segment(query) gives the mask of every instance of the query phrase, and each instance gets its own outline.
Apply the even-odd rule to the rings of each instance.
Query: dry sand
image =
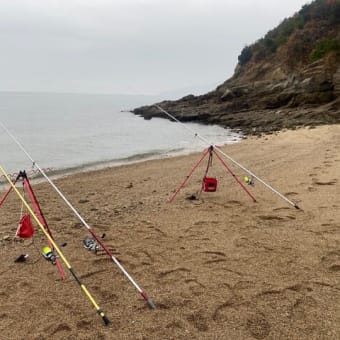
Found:
[[[224,147],[225,152],[247,167],[302,208],[298,211],[255,180],[255,187],[248,187],[259,201],[254,203],[215,158],[210,173],[220,179],[217,193],[202,193],[200,200],[187,200],[188,196],[198,192],[206,164],[199,168],[171,205],[166,201],[198,159],[200,154],[159,160],[74,175],[56,180],[56,184],[98,234],[106,233],[105,242],[130,274],[158,306],[156,310],[150,309],[133,286],[110,259],[102,252],[96,255],[83,248],[82,241],[88,233],[48,184],[35,184],[33,188],[58,243],[67,242],[67,246],[61,248],[77,274],[112,322],[109,327],[105,327],[91,304],[67,270],[67,279],[62,283],[55,267],[42,258],[38,251],[47,243],[39,230],[36,234],[33,245],[30,240],[19,242],[13,240],[22,205],[13,193],[0,210],[0,273],[0,339],[340,339],[340,180],[340,125],[284,132],[260,138],[250,138],[238,144]],[[29,257],[25,263],[13,263],[16,256],[28,253]],[[242,178],[246,173],[231,165],[236,175]]]

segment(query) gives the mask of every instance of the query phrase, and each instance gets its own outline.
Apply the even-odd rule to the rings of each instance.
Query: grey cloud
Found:
[[[1,44],[0,69],[1,75],[0,90],[20,90],[76,92],[135,92],[142,93],[159,92],[186,87],[194,89],[203,84],[218,84],[231,75],[237,62],[237,57],[244,45],[254,42],[286,17],[291,15],[300,8],[306,1],[252,0],[235,1],[209,0],[143,0],[117,0],[113,1],[103,0],[91,1],[61,0],[57,1],[39,0],[24,1],[16,0],[9,1],[3,0],[0,4],[0,34]]]

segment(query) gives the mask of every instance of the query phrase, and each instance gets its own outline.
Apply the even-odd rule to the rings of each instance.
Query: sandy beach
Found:
[[[299,206],[300,210],[294,208],[259,182],[247,187],[256,198],[255,204],[215,157],[209,175],[218,177],[218,190],[213,193],[202,193],[199,200],[187,199],[199,192],[206,161],[197,169],[172,203],[168,199],[202,154],[155,160],[69,176],[54,182],[98,235],[105,233],[104,242],[136,282],[152,299],[158,309],[151,310],[131,283],[102,250],[95,254],[83,248],[82,240],[89,234],[48,183],[32,185],[57,243],[68,243],[61,249],[77,274],[111,321],[107,328],[65,266],[66,280],[61,281],[57,268],[42,258],[40,249],[47,244],[45,236],[38,229],[32,240],[21,241],[13,239],[21,212],[21,203],[13,192],[0,209],[0,339],[268,339],[340,339],[340,180],[340,124],[280,132],[262,137],[250,137],[237,144],[223,147],[224,151]],[[246,173],[225,159],[238,178],[242,179]],[[24,263],[13,262],[21,254],[30,254]]]

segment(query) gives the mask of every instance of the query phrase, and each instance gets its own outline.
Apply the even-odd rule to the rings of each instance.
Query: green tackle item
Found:
[[[56,263],[56,255],[52,249],[50,247],[46,246],[42,248],[42,254],[46,260],[50,261],[51,262],[55,265]]]

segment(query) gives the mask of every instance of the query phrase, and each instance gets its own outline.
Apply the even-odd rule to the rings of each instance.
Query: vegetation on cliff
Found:
[[[239,64],[244,65],[251,61],[260,62],[272,55],[281,47],[289,42],[290,57],[295,58],[301,64],[305,64],[307,60],[314,61],[325,56],[325,54],[332,51],[340,54],[339,39],[334,39],[339,31],[336,31],[336,27],[340,24],[340,1],[335,1],[315,0],[312,4],[303,6],[300,11],[290,18],[284,19],[277,27],[270,31],[262,38],[255,43],[249,46],[245,46],[238,58]],[[302,36],[302,32],[310,34]]]
[[[314,125],[328,123],[340,123],[340,0],[316,0],[304,6],[290,18],[286,18],[275,28],[271,30],[262,38],[250,45],[245,46],[238,57],[238,62],[233,76],[214,90],[204,95],[198,96],[189,95],[177,101],[165,101],[159,104],[178,118],[187,121],[195,121],[218,124],[236,129],[240,129],[247,133],[259,133],[305,125]],[[162,115],[154,106],[147,106],[133,110],[137,114],[149,118]]]

